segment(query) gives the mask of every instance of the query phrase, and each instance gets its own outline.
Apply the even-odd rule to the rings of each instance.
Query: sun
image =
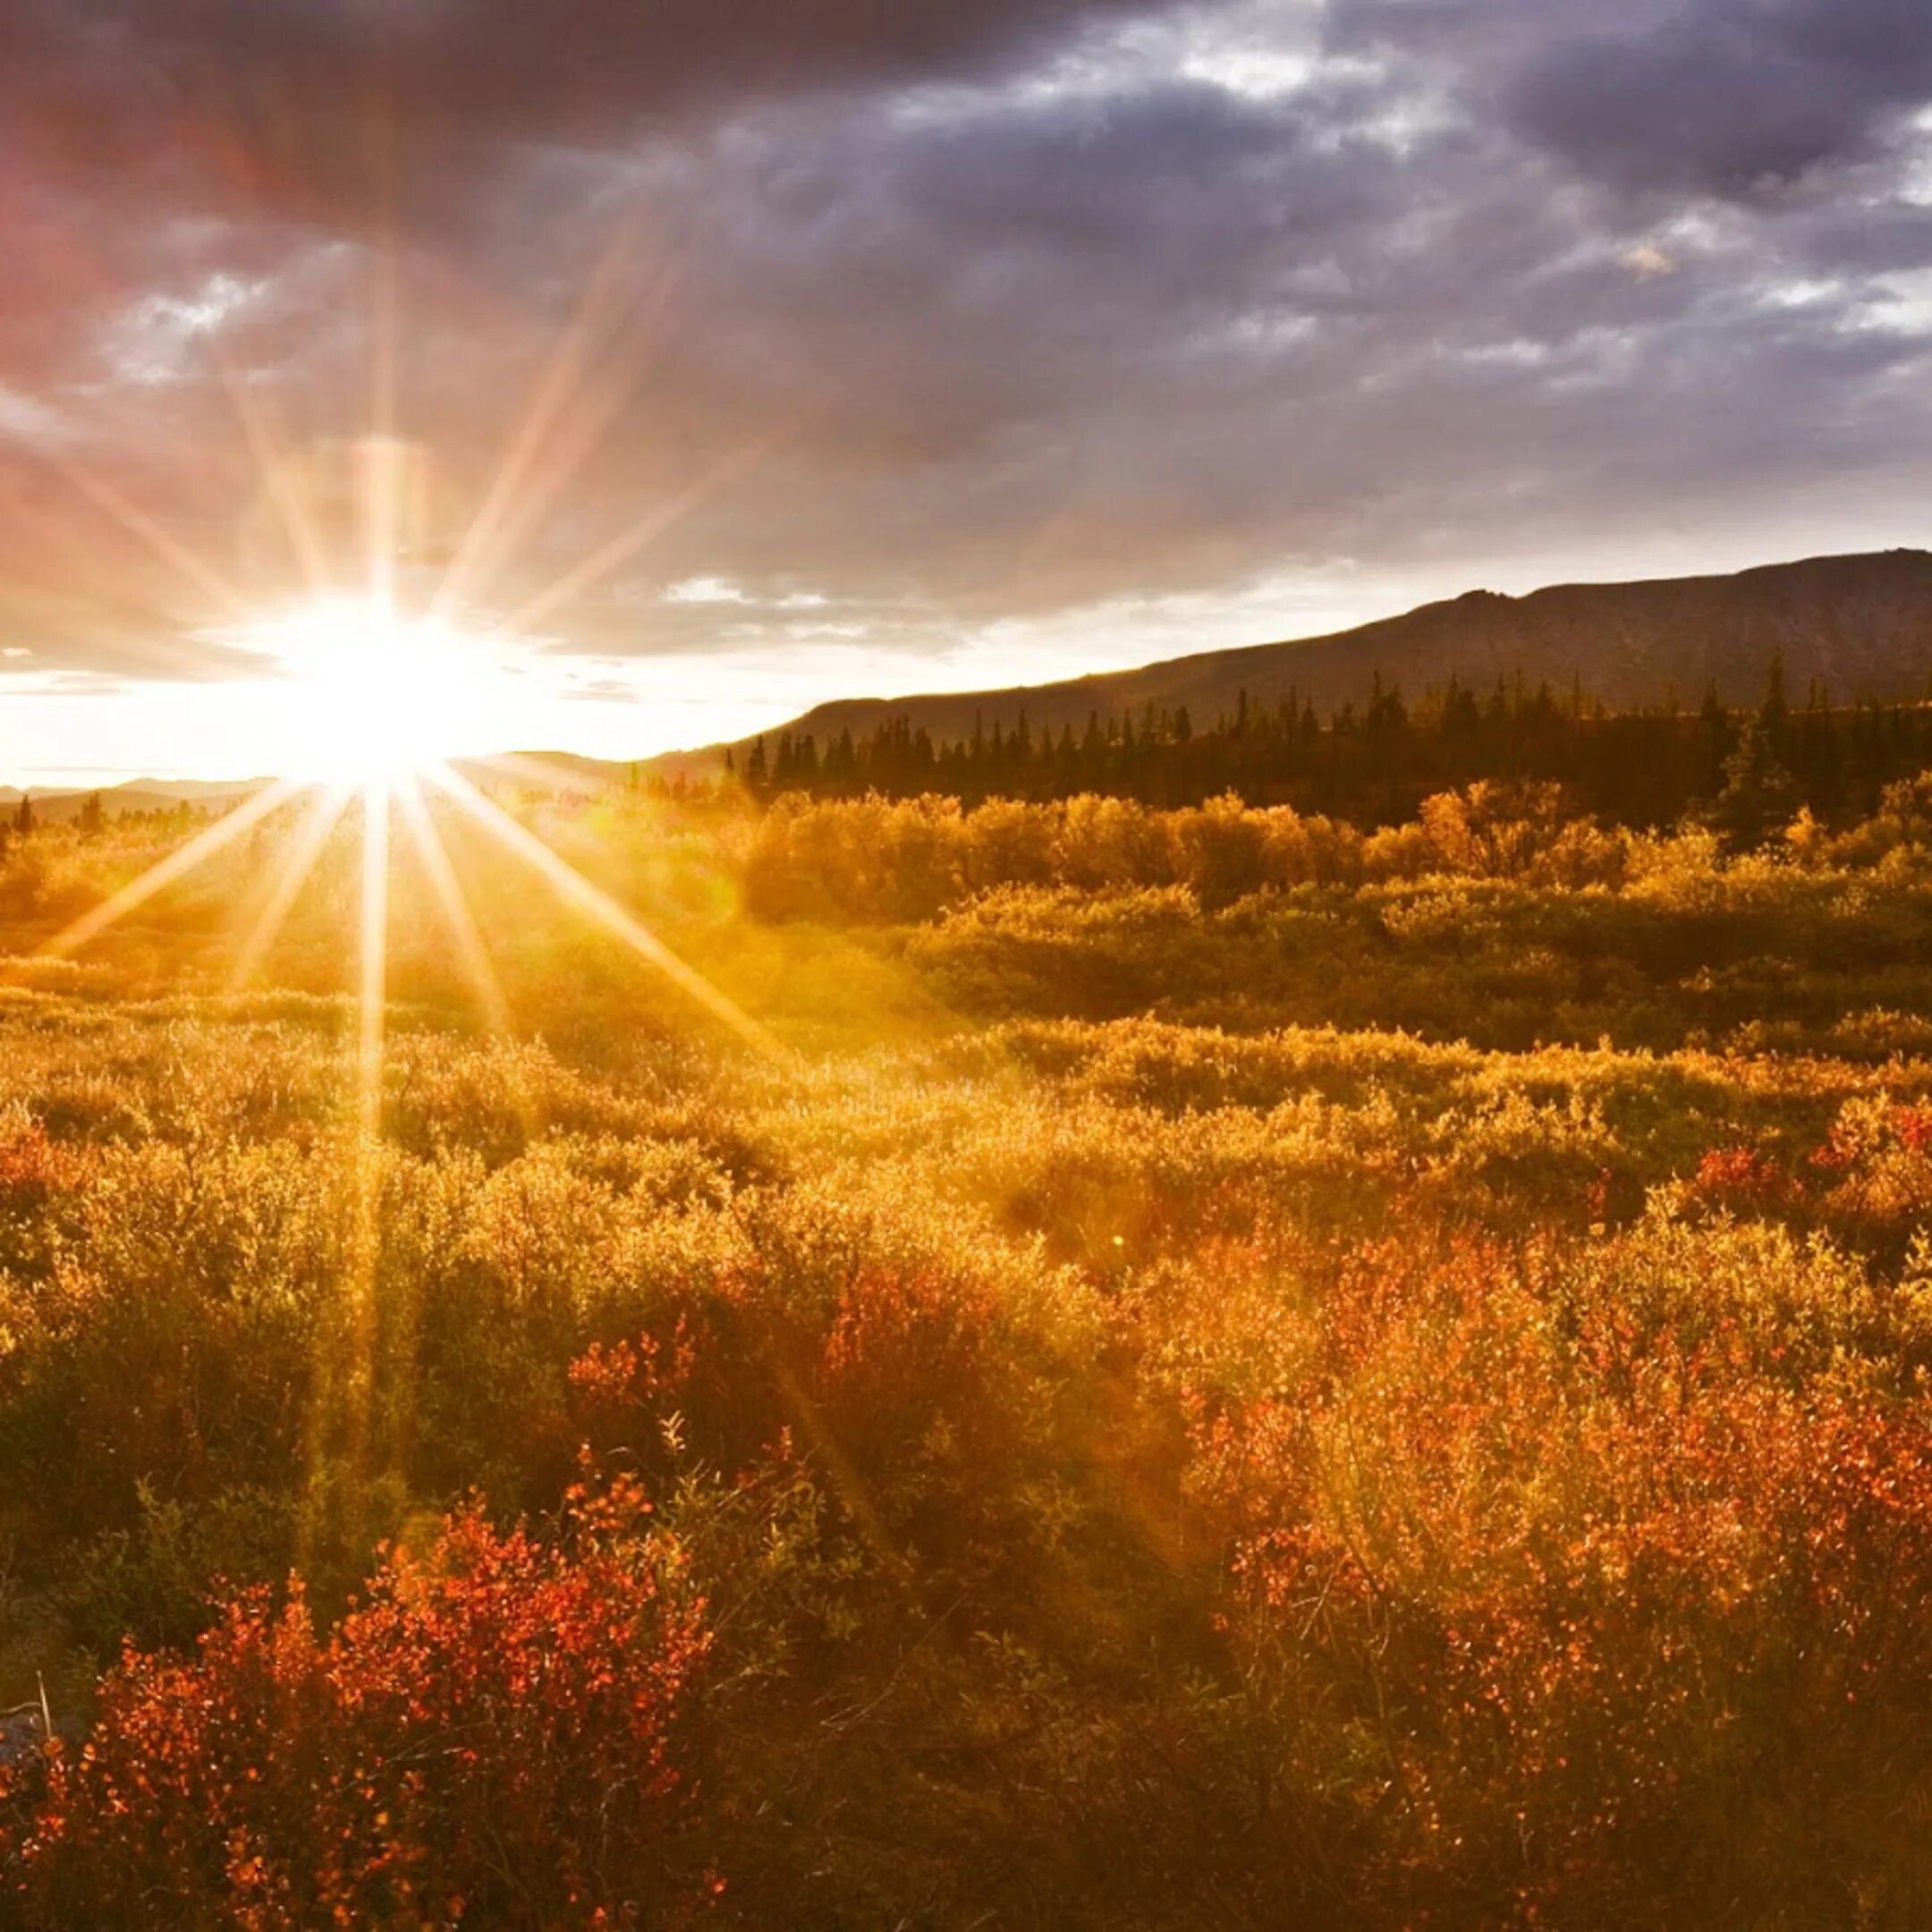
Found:
[[[361,784],[405,778],[470,748],[502,664],[492,638],[460,630],[436,618],[407,614],[382,597],[342,595],[318,597],[249,625],[242,642],[267,659],[262,687],[274,713],[273,733],[287,777],[335,784]]]

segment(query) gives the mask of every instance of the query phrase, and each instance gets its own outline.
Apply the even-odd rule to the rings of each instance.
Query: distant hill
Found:
[[[46,824],[66,823],[79,815],[89,798],[97,792],[107,817],[169,809],[183,804],[213,809],[240,801],[274,782],[267,777],[233,781],[208,781],[141,777],[107,787],[28,787],[37,818]],[[455,767],[475,782],[489,785],[527,786],[531,790],[595,796],[625,789],[642,767],[624,761],[602,760],[561,751],[509,753],[492,758],[457,760]],[[0,814],[11,813],[23,793],[20,786],[0,784]]]
[[[36,817],[46,824],[64,823],[78,816],[89,797],[98,792],[105,813],[110,818],[134,813],[168,810],[182,804],[214,806],[248,797],[270,781],[264,779],[230,781],[164,780],[142,777],[108,787],[28,787]],[[16,807],[23,792],[21,787],[0,784],[0,811]]]
[[[628,761],[599,759],[564,750],[510,752],[487,758],[453,760],[454,769],[475,784],[488,786],[526,786],[532,790],[592,797],[626,789],[648,766]]]
[[[1791,701],[1802,704],[1813,679],[1824,681],[1833,700],[1925,698],[1932,677],[1932,553],[1900,550],[1764,566],[1732,575],[1547,588],[1518,598],[1482,589],[1336,634],[1181,657],[1137,669],[1030,687],[834,702],[817,707],[782,729],[812,733],[822,749],[847,728],[858,738],[900,716],[944,741],[970,736],[976,719],[1011,729],[1023,708],[1033,729],[1082,728],[1089,715],[1187,707],[1198,726],[1235,709],[1241,693],[1269,704],[1293,690],[1324,715],[1368,695],[1377,674],[1412,700],[1454,676],[1481,691],[1516,676],[1566,692],[1573,681],[1617,708],[1660,703],[1674,691],[1685,707],[1696,707],[1709,683],[1733,706],[1757,699],[1773,652],[1782,651]],[[654,769],[694,769],[722,756],[723,747],[655,762]]]

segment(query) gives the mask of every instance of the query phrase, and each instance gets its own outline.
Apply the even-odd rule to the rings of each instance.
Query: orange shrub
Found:
[[[1438,1261],[1367,1252],[1334,1301],[1309,1315],[1301,1382],[1234,1402],[1194,1390],[1196,1493],[1230,1524],[1235,1596],[1228,1627],[1292,1778],[1314,1789],[1352,1759],[1381,1792],[1387,1826],[1378,1882],[1391,1899],[1453,1906],[1453,1922],[1659,1922],[1741,1868],[1770,1896],[1819,1866],[1828,1843],[1878,1846],[1900,1885],[1915,1870],[1894,1794],[1932,1775],[1932,1422],[1915,1398],[1889,1399],[1858,1354],[1893,1347],[1856,1295],[1836,1310],[1803,1302],[1844,1281],[1832,1265],[1749,1231],[1682,1239],[1645,1228],[1589,1268],[1463,1244]],[[1725,1267],[1746,1265],[1750,1304],[1726,1307]],[[1703,1282],[1657,1280],[1671,1262],[1706,1264]],[[1777,1306],[1767,1283],[1783,1267],[1794,1299]]]
[[[977,1471],[970,1490],[983,1502],[1009,1479],[1045,1407],[1010,1319],[981,1284],[937,1268],[864,1264],[842,1279],[807,1284],[790,1272],[757,1266],[730,1271],[679,1303],[660,1331],[593,1348],[570,1366],[571,1423],[600,1447],[657,1457],[666,1422],[690,1457],[728,1472],[753,1468],[789,1430],[836,1472],[845,1502],[903,1530],[932,1495]]]

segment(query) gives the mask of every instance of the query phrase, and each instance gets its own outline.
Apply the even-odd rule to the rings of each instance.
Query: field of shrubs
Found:
[[[339,833],[250,983],[231,969],[296,826],[275,819],[68,960],[43,943],[190,829],[134,823],[16,839],[0,865],[0,1704],[27,1707],[0,1776],[0,1924],[76,1927],[1922,1928],[1932,1910],[1932,778],[1853,826],[1799,820],[1758,847],[1566,820],[1553,792],[1479,785],[1378,833],[1224,802],[1168,814],[1123,802],[523,801],[525,824],[648,925],[758,1024],[764,1048],[719,1025],[454,821],[443,827],[513,1024],[487,1025],[405,843],[396,844],[379,1132],[357,1106],[355,827]]]

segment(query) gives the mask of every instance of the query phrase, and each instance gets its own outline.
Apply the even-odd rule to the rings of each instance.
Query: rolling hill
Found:
[[[970,735],[976,721],[1013,726],[1023,708],[1033,729],[1083,726],[1089,715],[1187,707],[1198,724],[1233,710],[1241,692],[1268,704],[1293,690],[1324,714],[1366,697],[1377,675],[1412,699],[1455,677],[1481,690],[1515,677],[1566,691],[1574,681],[1618,708],[1660,703],[1672,694],[1693,707],[1711,683],[1733,706],[1756,699],[1774,653],[1781,651],[1792,700],[1801,703],[1814,679],[1824,682],[1832,699],[1925,698],[1932,674],[1932,552],[1900,550],[1776,564],[1733,574],[1623,583],[1558,585],[1518,598],[1481,589],[1339,633],[1177,657],[1135,669],[1032,687],[827,702],[781,728],[812,733],[822,747],[849,728],[857,738],[897,717],[945,740]],[[723,755],[717,747],[657,762],[657,769],[694,768]]]
[[[236,781],[169,780],[142,777],[108,787],[28,787],[36,818],[46,824],[61,824],[77,818],[89,797],[97,794],[107,817],[169,810],[182,804],[215,808],[238,801],[270,782],[263,778]],[[0,784],[0,810],[12,811],[23,794],[20,786]]]

